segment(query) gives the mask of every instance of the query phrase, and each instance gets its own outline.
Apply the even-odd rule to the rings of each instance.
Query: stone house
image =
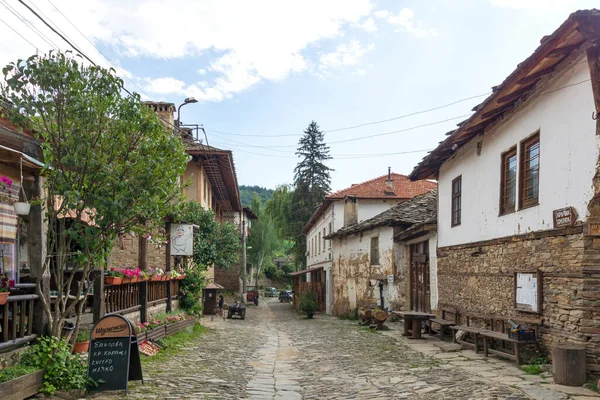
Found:
[[[376,305],[383,309],[406,309],[409,290],[409,282],[405,277],[410,276],[404,247],[419,248],[407,239],[397,242],[393,241],[395,236],[406,231],[416,225],[428,222],[433,228],[425,237],[421,237],[417,242],[430,244],[435,250],[436,242],[435,237],[436,191],[432,190],[399,204],[371,218],[356,224],[345,227],[325,237],[332,245],[332,251],[335,255],[332,267],[333,304],[332,311],[334,315],[343,315],[352,314],[356,308],[366,305]],[[436,279],[431,279],[432,285],[436,286]],[[430,304],[429,298],[421,303]],[[422,235],[415,235],[409,239],[414,239]],[[429,289],[422,294],[430,295]],[[415,300],[415,308],[419,304]],[[427,278],[426,283],[431,282]]]
[[[404,175],[393,173],[389,170],[387,174],[333,193],[326,196],[321,204],[304,227],[303,232],[307,237],[307,248],[306,252],[307,270],[301,274],[307,282],[316,281],[324,283],[325,310],[330,315],[333,311],[333,292],[332,269],[333,261],[338,255],[333,251],[331,241],[326,240],[325,237],[341,229],[372,218],[384,211],[415,196],[436,188],[436,183],[426,180],[414,182]]]
[[[240,255],[239,263],[228,268],[223,268],[216,265],[214,269],[214,282],[222,286],[225,290],[237,293],[241,293],[243,288],[242,279],[242,256]],[[243,210],[239,212],[229,212],[224,214],[224,220],[238,226],[243,237],[243,241],[246,241],[251,232],[252,221],[258,218],[251,208],[247,207],[243,207]]]
[[[242,210],[234,162],[232,152],[205,145],[194,138],[191,129],[181,128],[181,137],[190,159],[181,182],[187,184],[184,192],[186,200],[198,202],[204,208],[213,210],[218,221],[232,220],[232,215],[239,214]],[[117,265],[133,266],[138,264],[139,238],[133,235],[126,234],[120,238],[111,255],[111,263]],[[148,266],[166,268],[166,247],[164,242],[151,240],[148,244]],[[176,109],[174,103],[154,102],[145,102],[146,106],[154,110],[164,123],[167,129],[173,129],[175,123],[173,115]],[[214,270],[212,267],[208,272],[208,280],[214,280]]]
[[[474,109],[475,113],[455,130],[413,170],[410,179],[437,179],[439,184],[437,270],[439,280],[439,303],[472,312],[517,317],[534,316],[543,319],[542,338],[548,348],[559,342],[569,342],[587,347],[588,373],[600,373],[600,208],[600,120],[596,117],[600,111],[600,10],[586,10],[573,13],[553,34],[542,38],[540,46],[499,85],[494,87],[491,95]]]

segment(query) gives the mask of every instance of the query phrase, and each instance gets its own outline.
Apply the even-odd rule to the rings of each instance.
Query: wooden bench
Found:
[[[488,357],[488,353],[496,354],[500,356],[514,360],[518,366],[521,364],[520,349],[520,344],[533,343],[539,346],[539,330],[542,323],[541,319],[522,318],[518,317],[493,316],[491,320],[491,330],[487,330],[482,333],[484,349],[484,356]],[[513,338],[509,338],[508,333],[512,327],[508,322],[509,319],[516,323],[530,328],[535,334],[535,340],[520,340]],[[501,350],[506,347],[512,348],[512,353]],[[494,330],[499,321],[501,330],[500,332]],[[493,346],[498,342],[502,345],[499,347]]]
[[[433,332],[432,325],[436,324],[440,326],[440,331],[439,335],[442,340],[449,327],[453,326],[458,324],[458,309],[451,307],[441,307],[441,318],[431,318],[428,323],[429,325],[429,330],[431,334]],[[452,314],[454,318],[447,318],[447,314]]]
[[[481,336],[486,330],[486,326],[490,324],[493,316],[466,312],[460,312],[460,316],[465,318],[465,324],[459,325],[453,325],[448,327],[453,331],[453,342],[472,347],[477,354],[479,351],[479,339],[483,336]],[[464,332],[473,336],[474,340],[474,343],[468,342],[457,338],[456,334],[459,330]],[[483,321],[484,327],[478,327],[472,326],[472,320],[474,319]]]

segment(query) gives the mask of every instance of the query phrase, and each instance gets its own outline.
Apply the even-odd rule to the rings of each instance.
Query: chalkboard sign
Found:
[[[109,314],[100,320],[92,329],[88,360],[88,376],[100,384],[95,390],[99,391],[118,390],[127,389],[129,380],[142,380],[142,374],[136,337],[132,336],[134,331],[129,321],[120,315]]]
[[[116,338],[96,339],[91,341],[90,346],[89,353],[88,376],[95,380],[101,382],[97,390],[112,390],[127,389],[130,351],[130,337],[124,338]]]

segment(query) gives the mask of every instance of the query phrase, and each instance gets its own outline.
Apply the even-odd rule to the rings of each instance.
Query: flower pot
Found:
[[[151,277],[151,281],[160,281],[162,280],[162,276],[158,275],[153,276]]]
[[[167,276],[165,275],[164,275],[162,277],[162,281],[167,281],[171,279]]]
[[[124,285],[126,283],[130,283],[132,282],[132,278],[130,277],[124,277],[122,278],[123,280]]]
[[[6,304],[9,294],[9,292],[0,292],[0,305],[2,305]]]
[[[13,205],[16,214],[19,215],[28,215],[30,211],[30,203],[20,202],[15,202]]]
[[[111,276],[106,276],[105,279],[105,283],[107,284],[114,285],[118,285],[122,284],[123,278],[119,277]]]
[[[131,282],[134,283],[139,282],[140,278],[139,280],[139,277],[132,277],[131,280],[132,278]]]
[[[75,343],[73,350],[74,355],[75,354],[79,354],[88,352],[89,348],[89,341],[84,341],[86,342],[79,342]]]

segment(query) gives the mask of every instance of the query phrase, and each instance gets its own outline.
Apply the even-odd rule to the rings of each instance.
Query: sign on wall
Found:
[[[388,275],[387,276],[387,280],[389,284],[390,282],[390,284],[394,282],[394,275],[392,274]]]
[[[559,209],[553,211],[553,228],[560,228],[572,226],[574,225],[577,219],[577,213],[574,207],[567,207]]]
[[[541,313],[541,298],[542,294],[541,281],[541,273],[537,272],[515,272],[515,308],[521,311],[524,311],[537,313]]]
[[[176,255],[183,256],[189,256],[193,255],[193,225],[189,224],[171,224],[171,229],[170,233],[171,241],[171,255],[176,256]]]

